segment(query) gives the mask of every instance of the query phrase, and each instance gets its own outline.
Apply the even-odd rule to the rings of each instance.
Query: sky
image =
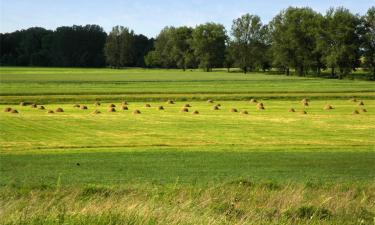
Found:
[[[108,33],[114,25],[120,25],[128,27],[139,34],[143,34],[149,37],[155,37],[164,26],[180,26],[185,25],[194,27],[195,25],[208,22],[215,22],[223,24],[229,31],[233,20],[246,13],[255,14],[261,17],[263,22],[267,23],[282,10],[290,6],[296,6],[301,7],[306,6],[310,7],[319,12],[324,13],[331,7],[343,6],[349,9],[353,13],[365,14],[370,7],[375,5],[375,0],[310,0],[308,1],[296,0],[188,0],[0,0],[0,32],[4,33],[36,26],[47,28],[52,30],[60,26],[95,24],[102,26]]]

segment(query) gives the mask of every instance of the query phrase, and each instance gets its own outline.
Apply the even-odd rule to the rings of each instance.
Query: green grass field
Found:
[[[207,73],[195,71],[128,69],[130,70],[38,68],[4,68],[0,69],[0,145],[0,224],[297,224],[373,224],[375,215],[375,108],[374,83],[369,81],[333,80],[274,75],[229,73],[222,71]],[[18,105],[22,101],[42,104],[47,108],[43,110]],[[257,110],[256,104],[248,101],[254,97],[264,103],[265,111]],[[303,107],[300,101],[304,96],[311,99],[309,107]],[[127,112],[120,110],[121,100],[129,103]],[[65,112],[50,114],[45,111],[54,109],[62,107]],[[106,112],[110,103],[116,104],[117,112]],[[74,109],[73,104],[86,104],[87,110]],[[18,109],[18,114],[3,112],[6,107]],[[188,112],[181,112],[181,108],[187,103],[192,106]],[[326,104],[333,105],[333,110],[323,110]],[[176,104],[166,104],[167,99],[174,99]],[[211,109],[217,103],[221,104],[220,110]],[[100,100],[102,106],[94,106],[95,100]],[[141,114],[133,115],[135,109],[141,110]],[[353,97],[358,98],[358,102],[349,101]],[[216,103],[208,103],[206,99],[213,99]],[[161,104],[166,110],[156,110]],[[357,105],[361,99],[365,106]],[[287,112],[292,107],[297,112]],[[145,107],[146,103],[152,104],[150,108]],[[198,109],[199,115],[191,114]],[[230,112],[235,107],[239,112]],[[91,114],[98,109],[100,114]],[[245,109],[249,114],[241,114]],[[352,114],[355,109],[360,114]]]

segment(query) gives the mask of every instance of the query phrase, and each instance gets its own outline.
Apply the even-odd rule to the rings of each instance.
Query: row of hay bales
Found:
[[[362,107],[358,109],[358,108],[353,111],[353,114],[358,114],[361,112],[368,112],[364,107],[364,102],[353,98],[349,101],[358,103],[358,106]],[[301,100],[302,107],[304,107],[301,112],[303,114],[308,114],[305,110],[310,104],[310,100],[306,98]],[[255,99],[250,99],[250,103],[255,103],[258,110],[265,110],[265,106],[263,102],[259,102]],[[28,104],[24,102],[21,102],[20,105],[21,106],[31,105],[32,108],[37,108],[41,110],[45,110],[45,107],[42,105],[32,104]],[[189,112],[189,110],[192,106],[188,103],[183,105],[181,112]],[[107,112],[116,112],[116,104],[109,104]],[[85,105],[76,104],[72,106],[81,110],[88,110],[88,107]],[[47,110],[47,113],[59,113],[65,111],[60,107],[53,110]],[[127,101],[125,101],[121,103],[120,110],[129,110]],[[6,112],[14,113],[18,113],[18,110],[8,107],[3,110]],[[323,107],[324,110],[332,110],[335,108],[331,105],[328,104]],[[214,110],[221,110],[221,104],[216,104],[211,108]],[[240,111],[235,108],[230,108],[230,112],[236,113]],[[132,114],[141,114],[141,110],[135,109]],[[100,114],[101,112],[96,108],[91,114]],[[165,103],[170,104],[175,104],[174,100],[169,100]],[[293,113],[297,111],[293,108],[289,108],[288,111]],[[144,107],[147,108],[151,108],[151,104],[146,103]],[[165,110],[164,106],[158,106],[157,109],[160,110]],[[199,111],[193,109],[192,114],[199,114]],[[249,114],[247,110],[243,110],[240,114]],[[216,103],[211,99],[206,101],[211,104]],[[102,104],[99,102],[95,102],[94,105],[99,106]]]

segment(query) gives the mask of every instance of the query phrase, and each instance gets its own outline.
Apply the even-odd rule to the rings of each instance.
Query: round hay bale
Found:
[[[123,106],[128,105],[128,102],[127,101],[123,101],[122,104]]]
[[[27,105],[26,102],[20,102],[20,104],[18,105],[22,106],[26,106]]]
[[[213,110],[220,110],[220,109],[216,104],[213,108]]]
[[[32,105],[31,103],[31,108],[37,108],[37,104],[33,103]]]
[[[363,108],[362,107],[361,112],[362,112],[366,113],[367,111],[367,109]]]
[[[291,108],[287,111],[290,112],[295,112],[295,109],[293,108]]]
[[[73,105],[74,108],[80,108],[80,105],[78,104]]]
[[[145,104],[146,109],[147,108],[150,108],[152,106],[149,104]]]
[[[307,113],[304,109],[303,111],[302,109],[301,114],[307,114]]]
[[[260,106],[256,108],[259,110],[265,110],[265,107],[264,106]]]
[[[358,110],[354,110],[352,114],[359,114],[359,111]]]
[[[18,111],[15,109],[13,109],[9,112],[13,114],[18,114]]]
[[[235,112],[235,113],[239,111],[235,108],[231,108],[230,112]]]
[[[184,107],[181,109],[181,112],[189,112],[189,109]]]
[[[199,111],[195,110],[191,113],[195,115],[199,114]]]
[[[306,98],[303,98],[301,101],[301,103],[305,103],[308,102],[306,103],[310,102],[310,100]]]
[[[41,106],[39,106],[40,111],[41,110],[45,110],[45,108],[42,104]]]
[[[13,108],[7,107],[4,109],[4,112],[10,112],[12,109]]]
[[[121,108],[123,110],[128,110],[128,106],[126,105],[122,105]]]
[[[102,113],[98,110],[95,110],[91,113],[94,114],[99,114]]]
[[[54,111],[57,112],[63,112],[65,111],[61,108],[58,108]]]
[[[89,108],[87,106],[83,105],[81,105],[80,108],[82,110],[87,110]]]
[[[260,107],[264,107],[264,104],[261,102],[257,104],[258,109]]]
[[[360,106],[364,106],[364,102],[362,101],[360,101],[358,105]]]
[[[111,104],[107,107],[112,108],[116,107],[116,105],[115,104]]]
[[[324,110],[330,110],[335,109],[330,105],[325,105],[324,108]]]
[[[94,106],[100,106],[102,104],[100,102],[96,102],[95,101]]]
[[[168,99],[167,104],[174,104],[174,101],[173,100],[169,100]]]
[[[242,112],[241,110],[241,114],[245,114],[245,115],[249,114],[247,110],[243,110]]]
[[[108,107],[108,112],[116,112],[116,109],[114,107],[110,107],[109,109]]]
[[[302,105],[306,107],[310,105],[309,104],[308,102],[302,102]]]
[[[141,114],[141,111],[139,110],[135,110],[134,109],[133,114]]]
[[[158,106],[158,110],[164,110],[164,107],[162,106]]]
[[[49,114],[53,114],[55,112],[52,110],[48,110],[47,113]]]
[[[184,104],[184,107],[188,107],[187,108],[192,106],[189,104]]]
[[[250,99],[250,103],[256,103],[259,102],[255,99]]]
[[[217,107],[221,107],[221,104],[216,104]]]
[[[207,100],[207,103],[213,103],[215,102],[211,99]]]

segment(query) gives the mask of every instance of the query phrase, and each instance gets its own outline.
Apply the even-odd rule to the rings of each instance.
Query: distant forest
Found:
[[[208,72],[215,68],[240,68],[243,72],[276,69],[280,72],[289,75],[292,69],[299,76],[310,74],[320,75],[322,69],[329,69],[331,78],[342,78],[359,68],[364,68],[375,80],[375,7],[371,7],[365,15],[352,14],[349,10],[342,7],[330,9],[323,15],[307,7],[301,8],[289,7],[278,14],[267,24],[263,24],[259,16],[246,14],[234,20],[230,32],[226,31],[223,25],[216,23],[209,23],[198,25],[194,28],[185,26],[179,27],[165,27],[156,38],[149,38],[141,34],[136,34],[128,28],[120,26],[114,26],[112,30],[108,35],[99,25],[73,26],[65,26],[52,30],[36,27],[9,33],[0,33],[0,66],[7,66],[83,67],[110,67],[114,68],[133,67],[174,68],[184,69],[201,68]]]

